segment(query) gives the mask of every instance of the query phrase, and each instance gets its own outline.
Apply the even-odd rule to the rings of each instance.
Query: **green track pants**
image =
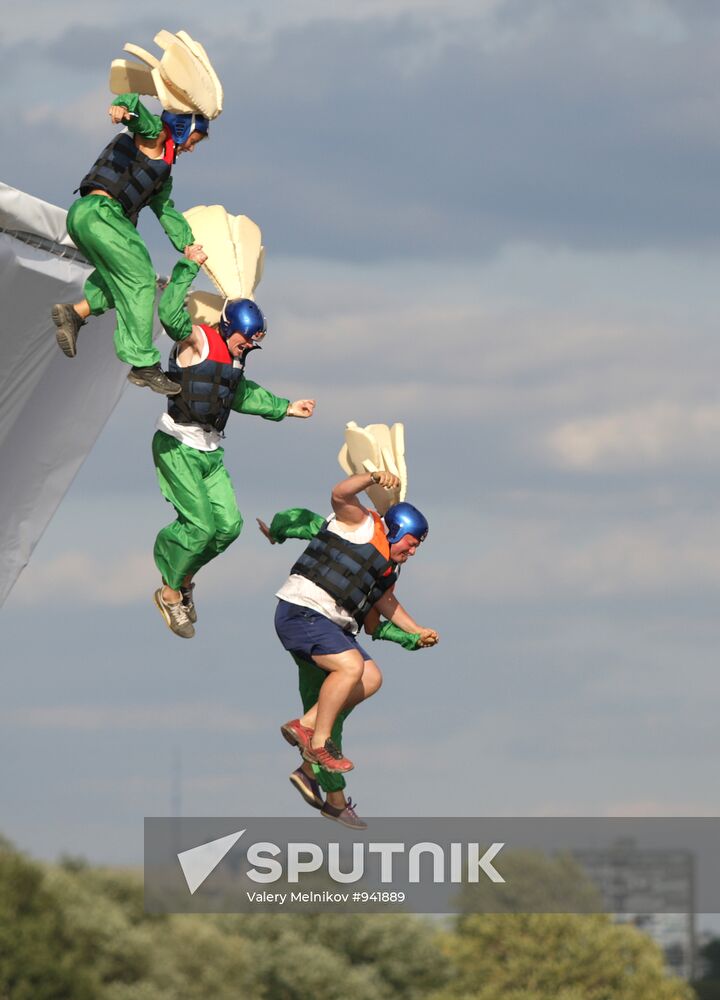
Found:
[[[157,430],[153,438],[152,449],[159,485],[164,496],[176,509],[178,518],[159,532],[154,547],[155,562],[166,585],[177,590],[187,575],[194,575],[198,570],[224,551],[240,535],[243,520],[237,505],[232,483],[223,463],[224,452],[222,448],[209,452],[200,451],[185,445],[169,435]]]
[[[160,361],[160,354],[152,344],[156,278],[155,271],[145,244],[117,200],[100,195],[88,195],[75,201],[68,212],[67,221],[68,232],[79,249],[95,268],[85,283],[84,292],[93,315],[99,315],[115,307],[117,323],[114,339],[116,354],[125,363],[139,367],[153,365]]]
[[[314,663],[300,657],[295,654],[291,654],[299,670],[299,689],[304,712],[308,711],[318,700],[321,687],[328,674]],[[325,792],[341,791],[347,786],[342,774],[328,772],[313,764],[312,766],[317,782]],[[331,732],[331,739],[339,749],[342,749],[342,742],[343,724],[348,715],[352,712],[352,708],[339,712]]]

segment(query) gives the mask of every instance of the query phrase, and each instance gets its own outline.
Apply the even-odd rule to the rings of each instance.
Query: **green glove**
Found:
[[[282,544],[288,538],[295,538],[309,541],[318,533],[325,520],[322,516],[304,508],[292,508],[276,513],[273,518],[269,530],[272,541]]]
[[[420,633],[410,633],[400,628],[389,621],[385,621],[378,625],[372,635],[372,640],[384,640],[394,642],[402,646],[406,649],[412,651],[420,648]]]

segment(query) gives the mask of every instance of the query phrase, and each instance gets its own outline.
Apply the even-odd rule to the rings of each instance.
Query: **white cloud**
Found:
[[[716,464],[720,456],[720,404],[684,407],[676,403],[659,401],[642,407],[602,416],[565,422],[550,432],[544,440],[550,459],[562,467],[586,472],[628,471],[677,463],[683,464],[690,460]]]

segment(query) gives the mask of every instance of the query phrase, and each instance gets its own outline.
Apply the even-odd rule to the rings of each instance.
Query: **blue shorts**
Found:
[[[365,661],[372,659],[357,641],[353,634],[345,631],[322,614],[309,608],[293,604],[280,599],[275,616],[275,626],[278,637],[286,650],[306,660],[311,660],[314,655],[330,655],[353,649],[359,651]]]

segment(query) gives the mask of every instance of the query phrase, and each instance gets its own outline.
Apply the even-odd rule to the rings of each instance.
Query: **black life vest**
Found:
[[[95,188],[101,188],[117,199],[132,222],[136,223],[138,214],[161,189],[170,176],[172,166],[163,159],[154,159],[145,155],[136,145],[132,135],[126,132],[116,137],[102,152],[80,184],[78,190],[83,197]]]
[[[389,555],[389,546],[380,517],[371,511],[375,529],[372,540],[366,543],[355,543],[341,537],[328,529],[327,520],[291,569],[291,573],[305,577],[325,591],[361,626],[368,613],[380,597],[396,582],[398,573]]]
[[[176,423],[198,425],[207,430],[213,429],[222,433],[230,414],[235,393],[244,376],[244,361],[236,367],[225,342],[213,327],[201,325],[209,344],[209,355],[204,361],[183,368],[177,364],[177,346],[169,357],[168,376],[183,387],[180,394],[168,398],[168,413]]]

